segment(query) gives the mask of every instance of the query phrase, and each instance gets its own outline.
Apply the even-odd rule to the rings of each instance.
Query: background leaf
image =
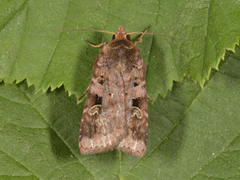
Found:
[[[239,39],[239,2],[235,0],[223,1],[162,1],[149,1],[145,2],[131,1],[38,1],[19,1],[1,1],[0,6],[0,22],[1,32],[0,51],[1,55],[0,66],[0,77],[2,81],[0,89],[0,179],[137,179],[239,179],[240,157],[239,118],[240,62],[240,51],[238,47],[235,54],[228,52],[219,66],[220,59],[227,49],[233,50]],[[151,32],[187,37],[189,40],[144,35],[143,42],[138,44],[142,56],[147,66],[146,77],[149,96],[156,98],[159,93],[164,96],[171,87],[173,92],[167,94],[166,98],[158,97],[156,104],[149,103],[149,134],[147,151],[144,157],[140,159],[123,154],[115,150],[107,153],[85,156],[80,155],[78,144],[78,138],[80,123],[83,107],[83,103],[77,106],[75,97],[67,94],[81,95],[88,85],[92,71],[92,65],[100,50],[90,47],[85,43],[86,39],[95,44],[110,40],[111,36],[107,34],[75,31],[52,31],[57,28],[83,28],[109,30],[115,32],[119,25],[124,25],[126,32],[143,31],[149,24],[152,25]],[[183,79],[184,74],[201,84],[202,89],[191,80]],[[220,69],[212,72],[208,82],[204,79],[209,77],[211,67]],[[4,85],[15,81],[20,84]],[[49,87],[56,91],[50,92]]]

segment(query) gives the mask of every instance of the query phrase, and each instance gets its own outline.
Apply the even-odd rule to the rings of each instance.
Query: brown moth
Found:
[[[102,53],[99,54],[94,63],[91,81],[87,89],[79,99],[79,100],[87,93],[88,93],[84,108],[83,115],[81,121],[79,140],[79,146],[81,153],[85,155],[106,152],[110,150],[117,149],[123,152],[140,158],[145,154],[148,134],[148,109],[147,98],[152,101],[147,94],[146,90],[145,73],[145,65],[143,59],[139,57],[139,51],[137,47],[137,43],[142,41],[143,34],[157,35],[176,38],[189,39],[182,37],[153,33],[146,33],[150,26],[143,32],[136,32],[126,33],[122,26],[119,26],[116,34],[108,31],[85,29],[54,29],[57,30],[73,30],[88,31],[103,32],[113,34],[113,40],[108,44],[105,42],[98,45],[94,45],[87,41],[92,47],[102,47]],[[133,43],[130,39],[130,34],[141,34],[141,36]]]
[[[119,26],[117,33],[113,35],[113,40],[109,43],[104,42],[99,45],[88,44],[94,47],[102,47],[102,51],[95,60],[93,67],[93,72],[90,84],[81,98],[88,92],[81,121],[79,141],[79,146],[81,153],[85,155],[106,152],[115,149],[117,149],[127,154],[138,157],[142,157],[146,151],[146,147],[148,134],[148,109],[145,76],[145,65],[143,59],[139,57],[139,51],[137,47],[137,43],[142,41],[142,36],[146,33],[146,29],[134,44],[130,39],[129,34],[135,34],[133,33],[126,33],[122,26]]]

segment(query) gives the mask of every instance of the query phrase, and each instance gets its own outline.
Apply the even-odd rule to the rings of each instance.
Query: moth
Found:
[[[83,155],[101,153],[117,149],[127,154],[141,158],[146,151],[146,147],[148,134],[148,108],[145,75],[145,65],[143,59],[139,57],[139,51],[137,47],[137,43],[142,41],[142,37],[146,32],[148,27],[135,42],[132,42],[129,35],[134,33],[126,33],[123,27],[119,26],[116,33],[110,33],[114,35],[110,43],[105,42],[98,45],[94,45],[88,42],[93,47],[102,47],[102,51],[95,60],[93,67],[93,72],[90,84],[81,98],[88,92],[81,121],[79,140],[79,146],[80,150]]]
[[[88,92],[83,112],[80,128],[79,143],[80,152],[84,155],[106,152],[115,149],[117,149],[127,154],[141,158],[146,151],[146,147],[148,134],[148,109],[147,98],[152,101],[146,92],[145,69],[144,59],[139,57],[139,51],[137,47],[137,43],[142,41],[143,34],[157,35],[176,38],[189,39],[183,37],[167,35],[155,33],[146,33],[150,26],[143,32],[136,32],[126,33],[123,27],[119,25],[117,32],[115,33],[107,31],[86,29],[54,29],[57,30],[70,30],[91,31],[108,33],[113,34],[112,40],[109,44],[105,42],[98,45],[94,45],[87,41],[92,47],[102,47],[102,51],[96,59],[93,65],[93,72],[90,84],[79,100]],[[134,43],[130,39],[130,34],[142,34]]]

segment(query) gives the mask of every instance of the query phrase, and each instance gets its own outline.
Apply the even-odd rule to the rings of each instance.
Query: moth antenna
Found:
[[[144,32],[135,32],[127,33],[127,35],[136,34],[140,34],[145,35],[143,34],[150,35],[157,35],[161,36],[170,37],[184,39],[190,39],[188,38],[178,36],[174,36],[162,34],[156,33],[146,33],[146,31],[152,26],[148,26]],[[87,29],[52,29],[55,30],[66,30],[81,31],[86,31],[101,32],[115,35],[115,33],[108,31],[101,30]]]
[[[80,31],[87,31],[100,32],[111,34],[113,34],[114,36],[115,33],[108,31],[100,30],[86,29],[52,29],[55,30],[67,30]]]
[[[162,34],[156,33],[151,33],[137,32],[130,32],[132,33],[127,33],[128,35],[133,34],[141,34],[152,35],[156,35],[168,37],[178,38],[185,39],[190,39],[188,38],[178,36],[174,36]]]

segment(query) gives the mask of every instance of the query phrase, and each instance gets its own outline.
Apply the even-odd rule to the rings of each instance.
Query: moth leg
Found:
[[[88,87],[78,100],[78,101],[82,99],[89,90],[89,85]]]
[[[91,46],[96,48],[101,47],[102,47],[107,43],[105,42],[104,42],[98,45],[95,45],[91,43],[87,40],[85,41]]]
[[[150,101],[155,102],[156,102],[156,101],[152,99],[147,95],[147,97]]]
[[[138,42],[142,42],[142,38],[144,34],[140,34],[142,35],[134,42],[135,46]],[[146,33],[147,31],[151,26],[148,26],[143,33]]]

